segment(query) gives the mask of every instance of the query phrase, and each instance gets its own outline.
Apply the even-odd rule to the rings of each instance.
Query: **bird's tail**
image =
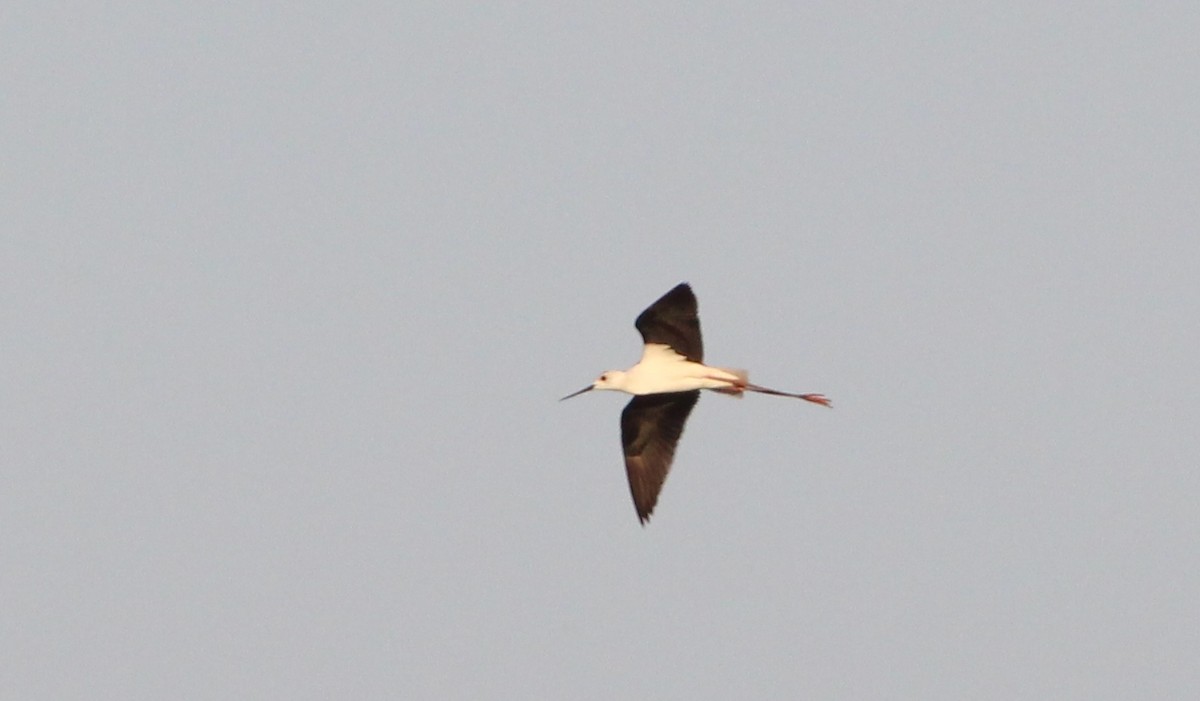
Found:
[[[725,372],[735,375],[737,380],[728,386],[714,389],[713,391],[720,393],[729,395],[739,399],[743,397],[746,388],[748,384],[748,371],[741,369],[719,368]]]

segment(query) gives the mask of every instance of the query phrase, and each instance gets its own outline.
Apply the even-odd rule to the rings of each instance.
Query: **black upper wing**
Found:
[[[702,362],[703,352],[697,301],[688,283],[681,283],[661,297],[637,317],[635,325],[646,343],[665,344],[687,359],[694,362]]]

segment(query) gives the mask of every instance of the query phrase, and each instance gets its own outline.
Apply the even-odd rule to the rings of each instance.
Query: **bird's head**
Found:
[[[568,395],[560,399],[560,401],[577,396],[592,390],[621,390],[624,386],[626,372],[619,370],[611,370],[603,373],[590,385],[582,389]]]

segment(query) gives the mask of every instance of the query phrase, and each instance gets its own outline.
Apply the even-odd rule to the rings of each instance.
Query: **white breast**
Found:
[[[726,387],[738,380],[737,376],[725,370],[689,361],[666,345],[656,344],[646,344],[640,362],[628,370],[624,389],[632,394],[639,395],[686,391]]]

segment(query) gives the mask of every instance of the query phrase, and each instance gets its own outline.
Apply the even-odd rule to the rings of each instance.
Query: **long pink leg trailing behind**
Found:
[[[809,393],[801,394],[784,392],[745,382],[732,383],[728,388],[721,388],[714,390],[720,393],[740,396],[743,391],[751,391],[770,395],[797,398],[831,408],[832,404],[830,399],[819,393]],[[711,377],[710,379],[719,380],[724,378]]]
[[[831,408],[832,404],[831,400],[822,394],[816,393],[811,393],[801,394],[784,392],[751,384],[747,384],[745,388],[747,390],[765,394],[788,397],[797,398]]]

